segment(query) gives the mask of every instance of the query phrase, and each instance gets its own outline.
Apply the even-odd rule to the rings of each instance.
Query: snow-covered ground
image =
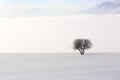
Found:
[[[120,54],[118,53],[101,53],[103,54],[97,53],[93,53],[82,56],[80,54],[74,53],[56,54],[54,53],[53,55],[52,53],[48,54],[29,54],[25,53],[27,54],[0,54],[0,80],[120,80]]]

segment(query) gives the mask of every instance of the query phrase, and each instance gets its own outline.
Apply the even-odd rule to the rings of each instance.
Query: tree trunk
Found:
[[[80,48],[79,50],[80,54],[82,55]]]
[[[84,55],[85,51],[84,49],[80,49],[79,51],[81,55]]]
[[[84,55],[84,49],[80,49],[79,51],[81,55]]]
[[[82,54],[80,55],[84,55],[85,51],[86,50],[82,49]]]

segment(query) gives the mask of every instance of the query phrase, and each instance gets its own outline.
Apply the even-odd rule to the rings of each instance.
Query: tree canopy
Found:
[[[82,56],[83,55],[84,55],[85,50],[90,49],[92,46],[92,42],[88,39],[76,39],[74,42],[74,48],[75,50],[79,50]]]

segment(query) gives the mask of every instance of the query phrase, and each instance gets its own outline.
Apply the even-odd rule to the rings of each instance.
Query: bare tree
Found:
[[[74,42],[74,49],[76,50],[80,50],[78,51],[82,54],[80,55],[84,55],[85,51],[86,50],[91,48],[92,46],[92,44],[90,40],[86,39],[76,39]]]

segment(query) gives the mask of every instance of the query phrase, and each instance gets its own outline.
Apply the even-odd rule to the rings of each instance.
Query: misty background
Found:
[[[118,6],[119,0],[80,0],[68,0],[70,1],[64,0],[57,1],[55,0],[29,0],[31,1],[25,0],[26,1],[20,0],[19,1],[13,0],[0,0],[1,7],[0,8],[0,51],[1,53],[14,52],[41,52],[39,53],[46,52],[44,53],[51,52],[73,52],[73,41],[77,38],[86,38],[90,39],[93,43],[94,44],[92,49],[88,51],[93,52],[119,52],[120,50],[120,42],[119,44],[120,39],[119,34],[120,34],[119,30],[120,30],[119,24],[120,25],[119,20],[120,22],[120,16],[119,14],[115,14],[110,11],[109,15],[108,13],[108,6],[112,6],[109,10],[112,10],[117,8],[118,13],[120,9],[118,9],[120,6],[113,8],[116,5],[116,2]],[[96,9],[95,11],[94,8],[99,8],[95,6],[103,4],[105,2],[109,2],[114,3],[115,5],[113,6],[113,4],[105,7],[101,6],[100,9],[104,9],[106,13],[104,15],[103,13],[99,15],[93,14],[89,14],[92,12],[82,13],[85,11],[91,10],[91,11],[96,13]]]

